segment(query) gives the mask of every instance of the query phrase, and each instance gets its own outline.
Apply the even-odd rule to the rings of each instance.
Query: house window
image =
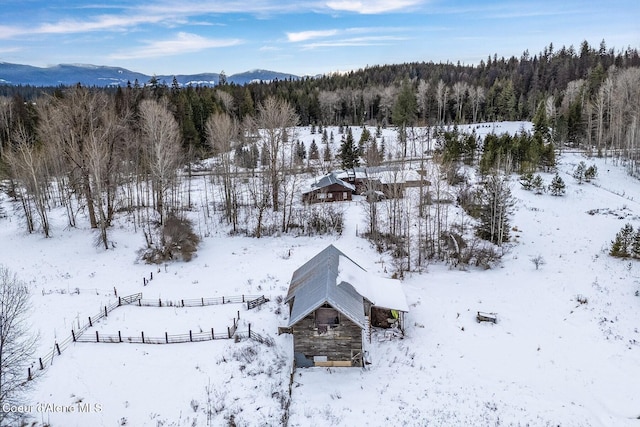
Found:
[[[318,199],[325,199],[326,195],[325,193],[318,193],[317,196]]]
[[[333,193],[328,193],[328,198],[333,198]]]
[[[347,200],[348,198],[348,194],[347,192],[343,192],[343,200]]]
[[[330,329],[339,325],[340,321],[339,315],[338,311],[330,307],[321,307],[316,310],[315,315],[315,321],[318,333],[322,333],[326,332]]]

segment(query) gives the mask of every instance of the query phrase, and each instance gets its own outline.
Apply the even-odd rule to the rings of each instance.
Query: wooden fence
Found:
[[[191,330],[186,334],[169,335],[166,331],[163,337],[151,337],[142,332],[137,336],[122,336],[121,331],[118,331],[117,335],[113,334],[100,334],[99,331],[95,331],[95,336],[85,334],[77,338],[75,342],[96,343],[126,343],[149,344],[168,344],[179,343],[196,342],[225,339],[231,339],[234,335],[237,329],[240,315],[238,310],[237,317],[233,319],[233,326],[227,327],[226,332],[216,334],[213,327],[210,331],[193,332]]]
[[[96,315],[88,317],[88,321],[76,328],[72,327],[71,335],[61,342],[55,342],[51,350],[44,356],[39,358],[28,367],[27,380],[31,380],[42,373],[47,367],[52,365],[54,358],[58,356],[74,342],[122,342],[158,344],[193,342],[232,338],[236,332],[239,318],[239,310],[237,317],[233,322],[233,326],[228,327],[226,333],[214,333],[213,327],[210,331],[176,335],[168,335],[166,332],[164,337],[145,337],[143,332],[139,337],[122,337],[120,332],[116,335],[100,335],[96,330],[96,336],[84,336],[84,333],[96,323],[117,308],[126,305],[157,307],[192,307],[236,303],[245,303],[259,299],[268,300],[262,295],[255,295],[225,296],[214,298],[186,299],[165,301],[152,299],[142,299],[142,293],[137,293],[128,296],[118,297],[118,300],[109,305],[104,306]],[[252,334],[249,326],[248,338],[252,338]],[[257,334],[253,333],[255,338]]]
[[[235,303],[247,303],[261,298],[266,299],[263,295],[241,295],[239,296],[233,296],[229,297],[225,296],[213,298],[187,299],[174,300],[150,299],[143,299],[141,298],[134,302],[139,306],[158,307],[194,307],[226,304]]]

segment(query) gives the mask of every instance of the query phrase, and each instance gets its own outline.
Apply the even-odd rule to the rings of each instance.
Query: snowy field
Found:
[[[404,340],[375,333],[367,349],[372,363],[365,368],[301,368],[294,373],[291,404],[287,406],[292,358],[292,337],[276,333],[287,322],[287,308],[280,303],[294,270],[332,243],[369,271],[388,276],[390,261],[355,233],[365,228],[363,205],[357,201],[344,203],[346,226],[342,236],[252,238],[228,237],[224,230],[203,239],[195,259],[188,263],[173,263],[156,267],[136,263],[136,253],[145,240],[126,223],[119,223],[112,232],[114,250],[95,249],[90,229],[66,229],[62,211],[53,225],[52,238],[25,234],[15,205],[2,197],[9,218],[0,219],[0,261],[32,288],[33,326],[40,334],[39,356],[70,335],[71,328],[122,296],[142,292],[145,299],[180,300],[248,294],[266,296],[271,302],[251,311],[241,304],[186,308],[119,307],[85,333],[162,335],[225,329],[240,311],[239,333],[251,329],[273,340],[272,346],[246,339],[165,345],[73,343],[37,378],[25,404],[34,406],[33,421],[54,426],[227,426],[279,426],[288,408],[290,426],[391,426],[492,426],[496,425],[565,426],[640,426],[640,296],[640,263],[608,257],[610,242],[625,223],[640,226],[640,183],[626,175],[623,168],[603,159],[587,159],[578,154],[562,154],[558,167],[568,189],[563,198],[523,191],[514,176],[513,193],[517,201],[512,221],[512,245],[496,269],[462,271],[433,263],[421,274],[408,274],[403,283],[410,308]],[[594,183],[578,185],[570,174],[579,161],[597,165],[600,174]],[[498,324],[476,323],[476,311],[498,312]],[[38,403],[77,409],[73,412],[36,411]],[[537,271],[530,258],[541,255],[546,262]],[[299,136],[308,142],[322,137],[305,132]],[[517,124],[502,124],[506,130],[514,131]],[[548,185],[554,175],[541,174]]]

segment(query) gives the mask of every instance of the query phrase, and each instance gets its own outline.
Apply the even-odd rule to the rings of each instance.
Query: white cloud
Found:
[[[351,0],[338,0],[336,1],[330,1],[326,3],[326,6],[334,10],[360,13],[361,14],[376,14],[397,11],[415,6],[424,2],[424,0],[369,0],[365,1]]]
[[[306,41],[312,39],[329,37],[334,36],[338,34],[338,30],[333,29],[331,30],[306,31],[298,32],[292,32],[286,33],[289,42],[297,42]]]
[[[392,42],[409,40],[407,39],[409,38],[392,36],[373,36],[369,37],[365,37],[349,38],[340,40],[326,41],[306,44],[302,47],[307,50],[325,47],[351,47],[374,46],[383,46],[392,44]]]
[[[174,39],[149,42],[147,45],[138,49],[129,50],[109,55],[113,59],[133,59],[168,56],[185,53],[191,53],[213,48],[229,47],[243,43],[241,39],[210,39],[189,33],[179,32]]]

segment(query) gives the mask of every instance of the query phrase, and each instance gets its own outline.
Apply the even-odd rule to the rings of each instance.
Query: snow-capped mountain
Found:
[[[25,65],[0,62],[0,84],[19,85],[45,86],[74,85],[79,83],[85,86],[125,86],[129,83],[134,84],[136,79],[140,85],[148,82],[153,76],[128,70],[124,68],[81,64],[62,64],[49,67],[37,67]],[[227,76],[227,82],[241,85],[252,82],[291,79],[299,79],[295,75],[265,70],[252,70],[246,72]],[[218,84],[220,77],[219,73],[202,73],[190,75],[175,75],[177,82],[182,86],[194,85],[207,86],[213,86]],[[172,85],[174,75],[156,75],[157,81]]]

